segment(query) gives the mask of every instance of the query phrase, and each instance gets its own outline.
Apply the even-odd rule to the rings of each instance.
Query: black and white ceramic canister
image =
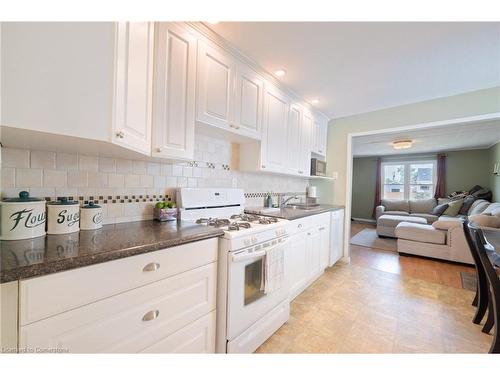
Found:
[[[28,191],[21,191],[18,198],[13,198],[5,199],[0,202],[0,240],[15,240],[35,238],[45,235],[46,209],[46,202],[42,199],[30,197]]]
[[[72,201],[68,201],[66,197],[59,200],[47,203],[47,234],[66,234],[79,231],[80,208],[78,202]]]
[[[81,207],[80,212],[80,230],[94,230],[102,228],[102,223],[103,219],[102,210],[101,206],[97,205],[92,202],[88,202],[90,203]]]

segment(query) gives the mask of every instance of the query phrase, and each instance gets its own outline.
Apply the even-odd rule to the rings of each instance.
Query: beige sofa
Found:
[[[462,224],[463,216],[452,217],[448,216],[442,216],[433,224],[423,224],[404,222],[399,223],[395,229],[395,234],[398,239],[397,243],[398,253],[410,254],[440,259],[469,264],[474,264],[464,234]],[[492,203],[482,200],[477,200],[472,205],[468,211],[467,216],[478,215],[492,215],[500,217],[500,203]]]

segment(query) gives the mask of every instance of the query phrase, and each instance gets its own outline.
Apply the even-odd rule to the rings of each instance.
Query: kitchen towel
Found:
[[[283,287],[284,281],[284,247],[281,242],[277,245],[270,248],[266,251],[265,260],[264,285],[264,293],[267,294],[271,293]]]

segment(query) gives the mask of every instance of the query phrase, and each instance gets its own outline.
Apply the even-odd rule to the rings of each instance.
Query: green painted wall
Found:
[[[496,175],[493,175],[493,168],[495,163],[500,163],[500,142],[495,145],[489,149],[489,159],[487,171],[490,177],[490,187],[493,193],[493,201],[500,202],[500,174]]]
[[[321,202],[345,205],[346,175],[347,135],[351,133],[398,127],[422,123],[491,113],[500,112],[500,87],[486,89],[415,103],[343,118],[333,119],[329,122],[328,133],[327,163],[329,173],[334,172],[338,173],[338,178],[333,182],[317,180],[311,182],[317,185]]]
[[[454,151],[446,152],[447,158],[447,165],[446,188],[448,194],[454,191],[459,191],[466,190],[477,184],[497,191],[496,196],[500,198],[500,177],[492,180],[493,160],[495,156],[500,163],[500,146],[498,144],[493,148],[489,149]],[[354,158],[353,163],[352,212],[351,216],[355,218],[372,219],[372,215],[376,178],[376,157],[365,157],[361,158]],[[401,155],[400,158],[410,159],[414,157],[419,158],[426,155],[419,154],[417,155]],[[383,160],[389,158],[394,159],[394,156],[381,157]],[[496,180],[496,188],[493,187],[493,180]],[[496,148],[496,157],[494,154],[494,148]]]

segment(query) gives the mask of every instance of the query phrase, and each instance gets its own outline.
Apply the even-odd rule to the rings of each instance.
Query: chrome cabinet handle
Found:
[[[119,138],[124,138],[125,134],[121,131],[120,131],[116,133],[116,136]]]
[[[157,147],[156,150],[156,152],[160,153],[161,151],[162,153],[162,148],[161,147]]]
[[[303,174],[303,171],[298,171],[299,174]]]
[[[309,232],[306,234],[310,236],[312,234]]]
[[[298,224],[298,228],[302,228],[302,224]]]
[[[151,321],[155,319],[159,316],[159,310],[153,310],[148,312],[143,316],[142,320],[145,321]]]
[[[319,231],[321,231],[325,230],[325,227],[321,227],[320,226]]]
[[[264,169],[267,167],[264,165],[260,166]]]
[[[160,264],[158,263],[153,263],[155,262],[151,263],[150,263],[145,266],[144,265],[143,271],[145,272],[149,272],[158,270],[160,268]]]

